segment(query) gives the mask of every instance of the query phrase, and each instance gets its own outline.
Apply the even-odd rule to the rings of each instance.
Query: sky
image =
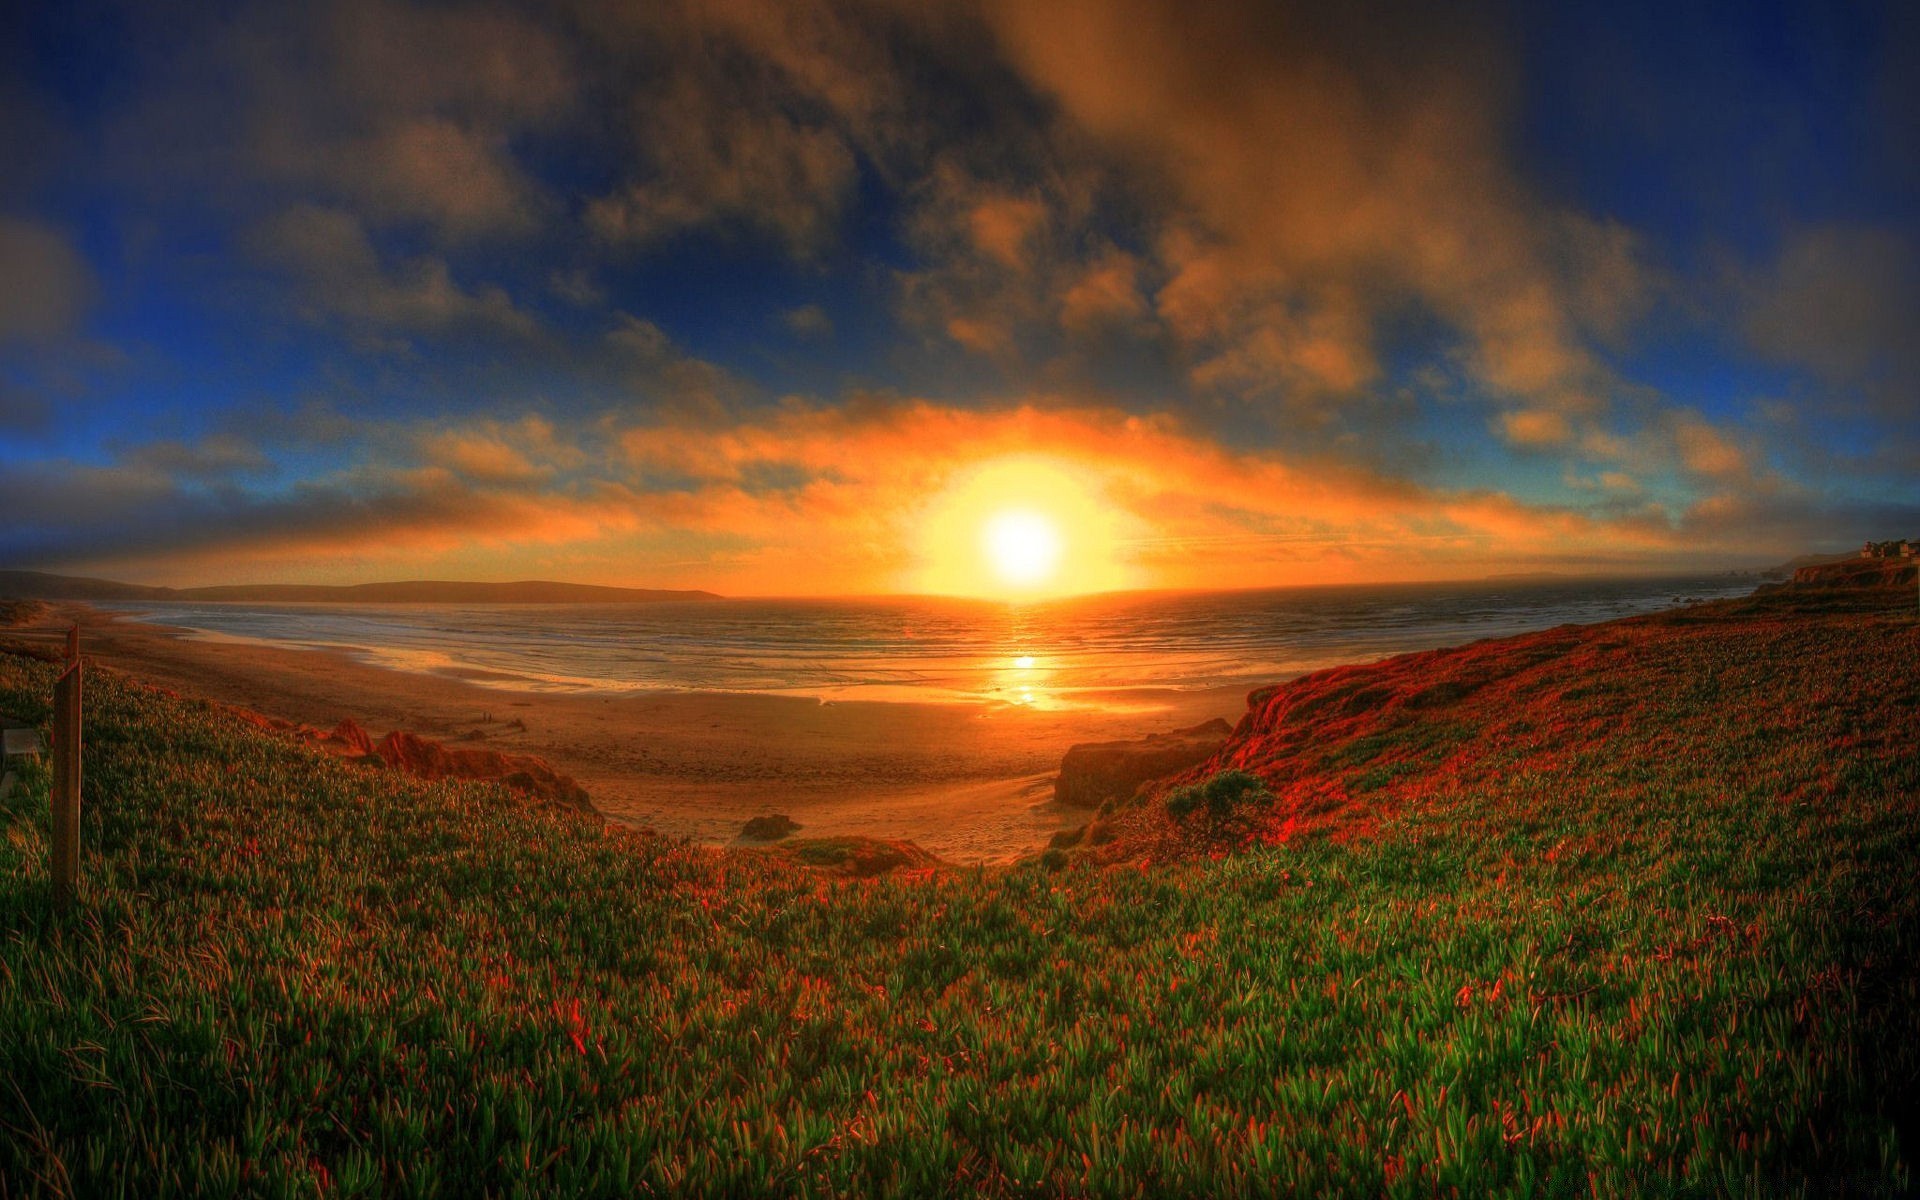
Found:
[[[1758,566],[1920,531],[1920,12],[1903,3],[1316,4],[1114,0],[763,0],[144,5],[71,0],[5,6],[0,35],[0,564],[164,584],[545,578],[755,594],[1005,591],[986,531],[1015,518],[1048,527],[1047,589],[1250,586]]]

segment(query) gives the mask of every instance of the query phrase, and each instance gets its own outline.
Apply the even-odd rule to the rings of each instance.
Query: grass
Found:
[[[1262,738],[1232,752],[1273,794],[1226,850],[1201,812],[1172,818],[1161,799],[1115,814],[1116,837],[1005,871],[908,868],[860,879],[868,851],[832,841],[790,852],[712,851],[623,831],[481,784],[423,784],[348,766],[100,671],[89,677],[85,901],[65,915],[46,903],[44,771],[0,804],[0,1196],[79,1195],[1171,1194],[1564,1195],[1887,1192],[1911,1186],[1920,1041],[1920,913],[1912,864],[1920,859],[1920,627],[1892,607],[1803,612],[1784,601],[1488,644],[1310,677],[1264,694]],[[53,668],[0,656],[0,709],[44,721]]]

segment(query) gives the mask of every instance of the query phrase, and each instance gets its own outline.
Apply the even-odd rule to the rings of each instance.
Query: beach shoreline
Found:
[[[236,639],[209,639],[79,602],[60,602],[38,619],[5,632],[16,641],[55,644],[69,624],[80,625],[83,651],[91,661],[180,694],[324,729],[351,718],[376,737],[398,728],[440,741],[542,758],[586,788],[597,811],[612,820],[710,844],[732,844],[749,818],[783,812],[800,824],[799,836],[858,836],[910,840],[948,861],[961,864],[1007,862],[1043,849],[1054,833],[1085,821],[1087,813],[1052,802],[1052,779],[1067,748],[1078,742],[1128,739],[1217,717],[1237,720],[1246,709],[1243,688],[1130,693],[1127,706],[1034,710],[1003,703],[822,700],[788,694],[683,691],[604,694],[513,690],[440,673],[410,672],[370,663],[338,649],[299,649]]]

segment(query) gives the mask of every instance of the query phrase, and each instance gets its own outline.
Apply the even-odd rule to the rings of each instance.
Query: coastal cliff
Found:
[[[1920,573],[1920,560],[1909,558],[1867,558],[1863,557],[1804,567],[1795,570],[1789,586],[1799,588],[1913,588]]]
[[[1862,559],[1803,569],[1792,583],[1758,590],[1755,595],[1618,621],[1556,629],[1323,671],[1256,691],[1232,736],[1204,763],[1142,787],[1142,800],[1114,814],[1115,836],[1096,853],[1100,859],[1183,857],[1202,847],[1289,843],[1305,836],[1364,837],[1397,815],[1454,808],[1464,795],[1520,810],[1582,802],[1575,797],[1634,793],[1634,781],[1651,775],[1684,780],[1714,797],[1741,796],[1759,802],[1831,794],[1827,746],[1859,744],[1862,730],[1877,730],[1866,749],[1886,765],[1911,752],[1911,739],[1892,736],[1889,713],[1920,721],[1920,685],[1910,669],[1888,670],[1888,664],[1920,661],[1920,625],[1913,616],[1914,561]],[[1225,822],[1170,815],[1167,799],[1225,772],[1246,772],[1259,785]]]

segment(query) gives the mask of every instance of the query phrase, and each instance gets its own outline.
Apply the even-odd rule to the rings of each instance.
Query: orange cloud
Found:
[[[1047,217],[1046,209],[1041,203],[1030,198],[999,195],[986,198],[975,204],[966,217],[971,239],[980,250],[1007,266],[1018,267],[1026,261],[1029,242]]]
[[[1717,480],[1737,480],[1749,478],[1754,470],[1754,464],[1748,451],[1738,444],[1726,433],[1693,414],[1682,413],[1677,415],[1673,423],[1673,438],[1682,463],[1687,470],[1697,475]]]
[[[720,424],[667,416],[636,424],[612,414],[562,427],[540,416],[368,433],[369,460],[278,494],[200,486],[198,458],[134,452],[122,468],[77,468],[0,485],[0,499],[26,526],[57,512],[69,531],[59,561],[72,566],[165,562],[175,581],[206,576],[311,579],[433,573],[501,578],[556,574],[602,582],[708,587],[734,593],[842,593],[968,588],[972,530],[1006,507],[1036,509],[1062,526],[1066,586],[1227,587],[1464,576],[1541,566],[1617,567],[1688,561],[1720,544],[1742,556],[1756,552],[1756,521],[1780,521],[1782,490],[1764,478],[1702,497],[1676,516],[1639,492],[1631,475],[1609,471],[1598,486],[1614,495],[1590,510],[1529,502],[1501,491],[1433,488],[1328,457],[1230,447],[1169,415],[1133,416],[1103,405],[1057,401],[981,411],[928,402],[856,398],[833,408],[792,402]],[[1694,466],[1733,486],[1745,461],[1703,422],[1679,427]]]
[[[791,407],[720,433],[657,424],[626,430],[620,444],[641,477],[668,469],[691,485],[675,493],[670,520],[757,544],[762,563],[780,562],[788,585],[809,573],[855,590],[912,586],[927,566],[917,550],[920,527],[952,491],[985,469],[1033,462],[1035,472],[1079,481],[1087,500],[1131,531],[1115,545],[1117,568],[1132,583],[1155,586],[1241,586],[1354,578],[1403,578],[1483,571],[1486,564],[1586,556],[1605,562],[1676,549],[1678,535],[1635,524],[1613,523],[1570,509],[1529,505],[1496,492],[1439,492],[1338,462],[1228,449],[1167,417],[1137,417],[1098,407],[969,411],[920,402],[831,408]],[[866,546],[862,567],[894,566],[896,576],[849,578],[836,567],[843,543]],[[790,486],[755,486],[755,479],[794,479]]]
[[[1649,284],[1633,238],[1620,228],[1555,209],[1532,196],[1501,151],[1508,99],[1497,39],[1472,23],[1403,11],[1390,29],[1364,19],[1322,19],[1286,3],[1183,4],[1172,0],[1063,0],[1045,5],[988,0],[983,10],[1014,63],[1076,123],[1119,149],[1128,162],[1157,167],[1178,216],[1159,247],[1168,278],[1154,298],[1156,312],[1197,356],[1199,386],[1244,388],[1263,378],[1342,393],[1374,378],[1374,330],[1385,315],[1411,298],[1448,321],[1469,340],[1468,361],[1484,384],[1541,408],[1593,393],[1608,373],[1586,345],[1592,336],[1614,336],[1643,309]]]
[[[427,465],[445,468],[466,479],[480,484],[528,484],[550,479],[558,468],[577,464],[581,455],[577,449],[556,443],[553,424],[540,416],[530,415],[514,423],[487,421],[469,427],[454,429],[437,428],[424,431],[419,440],[421,457]]]
[[[1551,448],[1566,444],[1572,437],[1571,426],[1563,413],[1547,409],[1524,409],[1502,413],[1499,419],[1499,429],[1503,437],[1514,445],[1529,448]]]
[[[1145,304],[1138,290],[1139,265],[1130,255],[1112,253],[1089,267],[1065,292],[1061,299],[1061,323],[1067,330],[1083,333],[1103,327],[1131,322],[1144,314]]]

